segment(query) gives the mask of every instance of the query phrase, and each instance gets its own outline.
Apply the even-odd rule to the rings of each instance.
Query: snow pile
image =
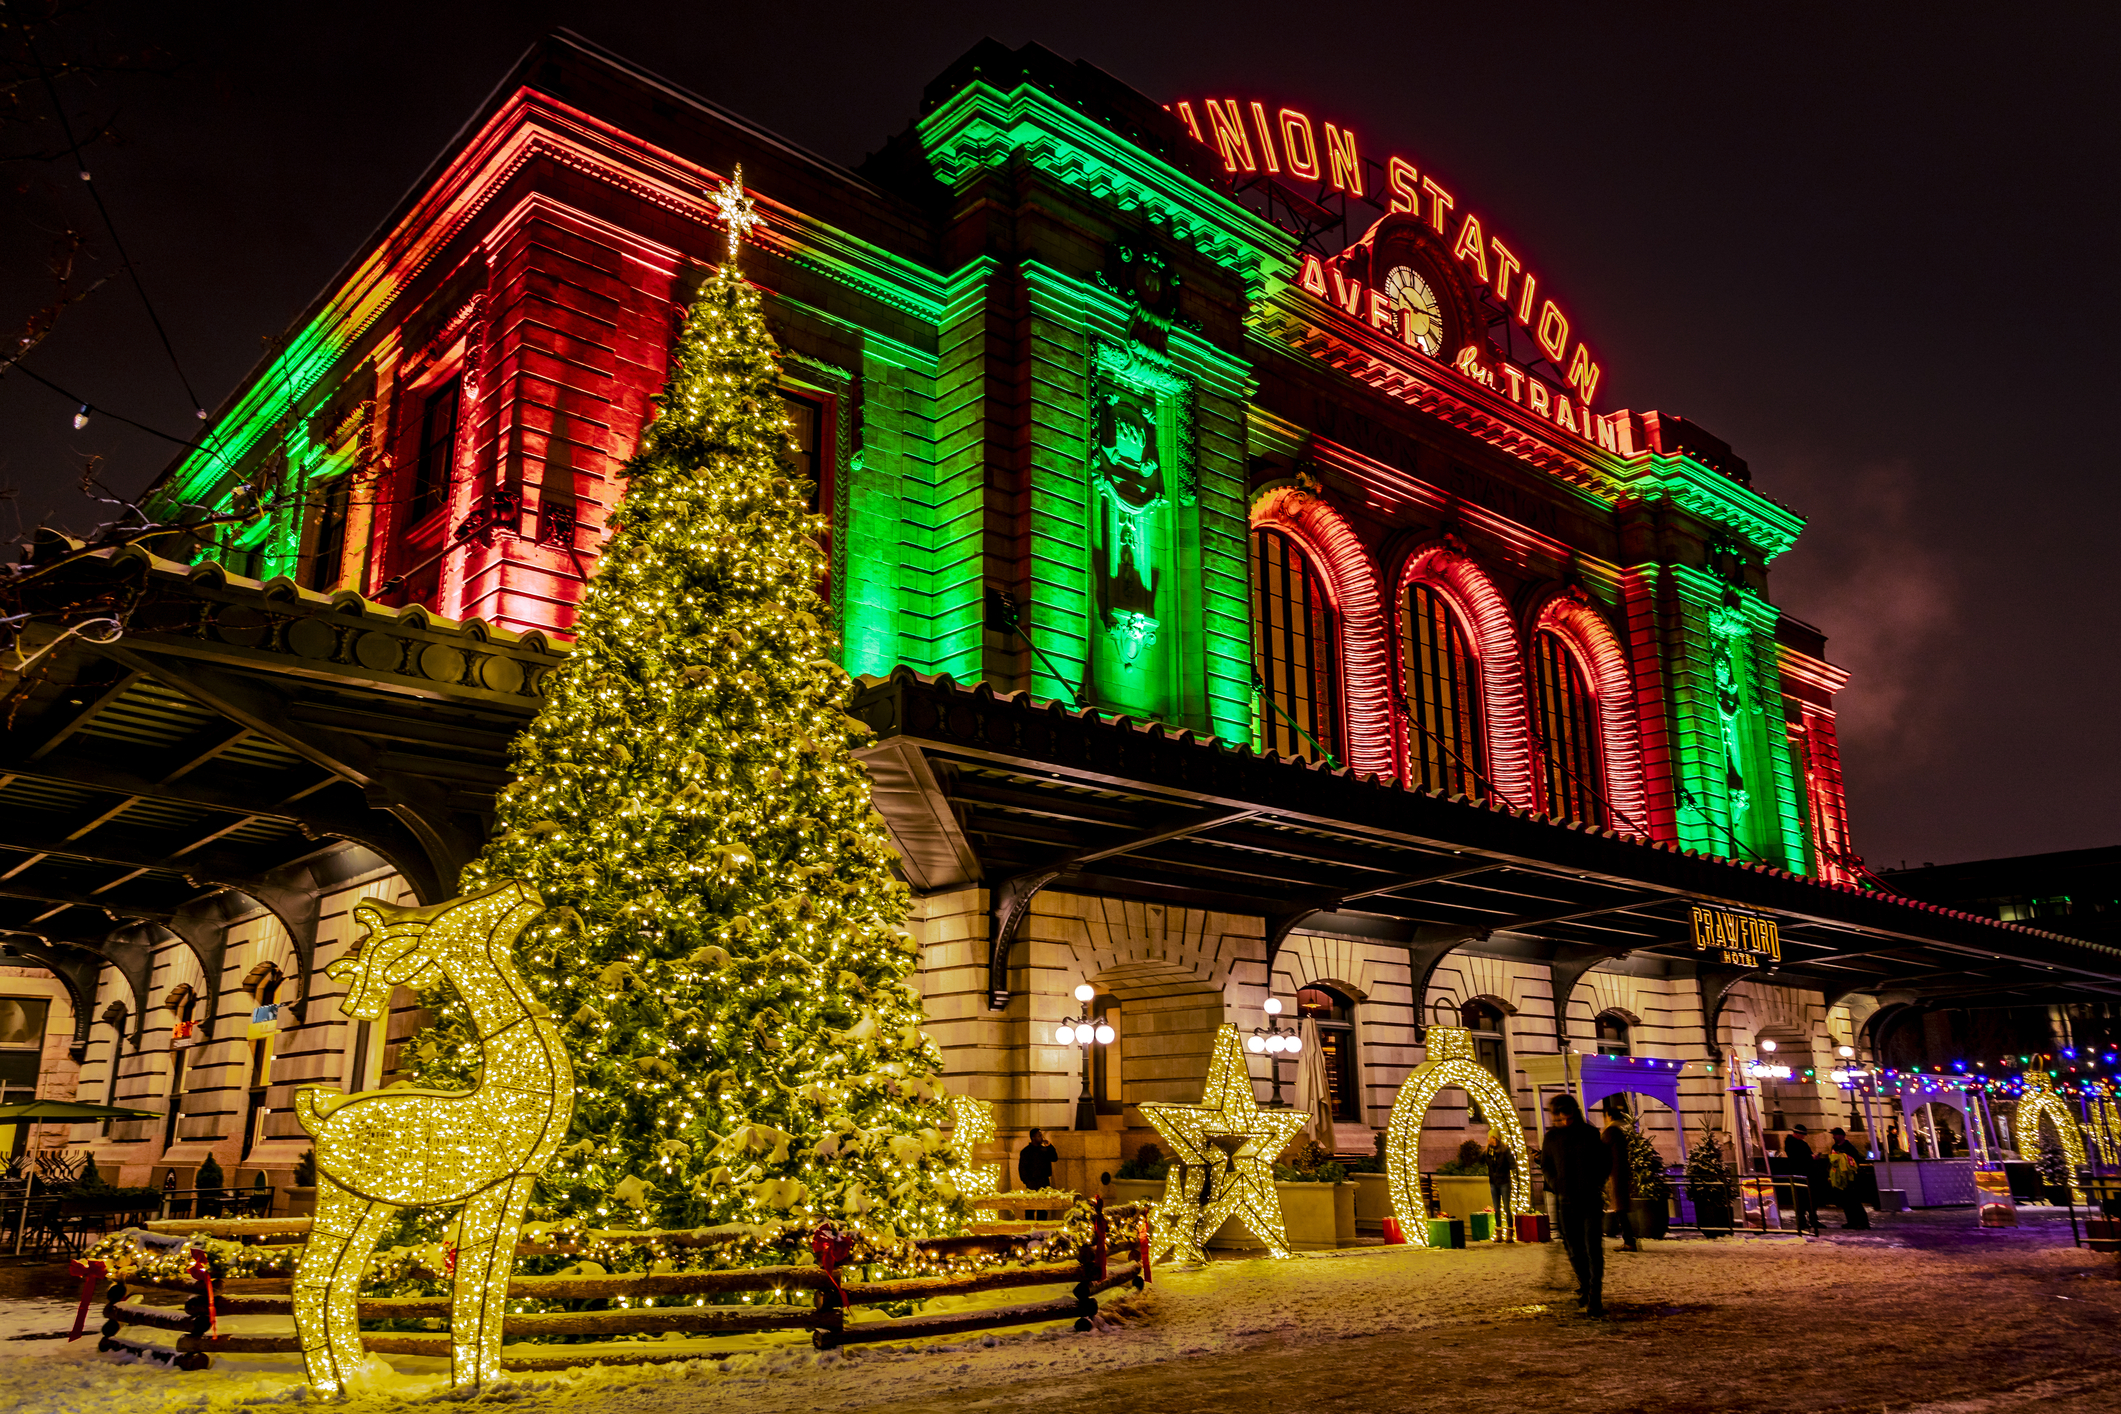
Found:
[[[1095,1331],[1077,1335],[1066,1324],[819,1353],[798,1336],[740,1353],[657,1366],[602,1367],[514,1377],[475,1400],[533,1414],[613,1409],[653,1400],[664,1412],[740,1403],[747,1413],[855,1407],[915,1398],[947,1403],[1017,1384],[1043,1384],[1261,1345],[1316,1345],[1323,1360],[1337,1341],[1461,1323],[1521,1320],[1572,1306],[1573,1281],[1559,1243],[1452,1251],[1390,1248],[1213,1263],[1197,1270],[1160,1269],[1149,1293],[1109,1295]],[[1975,1282],[1990,1259],[1982,1251],[1923,1252],[1884,1232],[1814,1243],[1772,1239],[1652,1243],[1640,1255],[1608,1250],[1607,1298],[1647,1310],[1782,1304],[1803,1293],[1860,1286],[1904,1292]],[[310,1395],[292,1358],[219,1356],[211,1372],[183,1373],[95,1354],[92,1335],[77,1343],[33,1339],[3,1346],[11,1406],[46,1414],[195,1414],[309,1402]],[[352,1401],[358,1410],[387,1411],[446,1398],[445,1361],[395,1357],[374,1360]],[[0,1303],[0,1337],[68,1327],[71,1302]],[[2013,1256],[2055,1274],[2112,1261],[2066,1247]]]

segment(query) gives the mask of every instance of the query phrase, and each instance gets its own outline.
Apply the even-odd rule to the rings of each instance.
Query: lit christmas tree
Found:
[[[580,1088],[572,1133],[542,1182],[534,1216],[583,1219],[597,1226],[836,1220],[885,1240],[955,1230],[965,1209],[946,1171],[964,1161],[950,1149],[939,1053],[923,1031],[914,942],[903,928],[909,891],[892,874],[893,849],[850,748],[870,733],[841,710],[851,687],[823,621],[821,528],[790,468],[774,340],[734,258],[750,205],[734,182],[723,193],[731,256],[705,285],[673,350],[669,382],[628,470],[629,486],[580,609],[571,657],[548,683],[543,709],[511,749],[517,780],[499,797],[495,837],[461,879],[466,892],[514,877],[536,889],[549,910],[523,939],[525,970],[563,1028]],[[436,998],[438,1025],[415,1045],[430,1081],[465,1083],[477,1062],[449,998]]]

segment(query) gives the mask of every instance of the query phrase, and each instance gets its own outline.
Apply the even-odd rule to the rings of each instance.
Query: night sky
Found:
[[[2114,727],[2117,354],[2116,188],[2121,132],[2110,107],[2121,26],[2112,7],[1886,5],[1373,6],[448,4],[185,6],[88,2],[46,57],[159,50],[154,71],[61,83],[67,110],[88,128],[114,116],[118,139],[91,149],[89,162],[194,387],[211,410],[355,250],[539,31],[564,25],[831,158],[851,165],[911,120],[924,84],[984,34],[1090,61],[1155,98],[1238,96],[1285,101],[1357,130],[1366,156],[1402,152],[1523,251],[1605,366],[1600,404],[1683,413],[1733,444],[1763,490],[1812,523],[1770,576],[1776,602],[1828,632],[1831,656],[1856,674],[1839,717],[1856,844],[1875,868],[2109,844],[2121,764]],[[99,416],[78,433],[61,396],[13,373],[0,380],[0,486],[13,487],[21,519],[85,529],[101,518],[75,487],[87,455],[119,491],[134,492],[167,465],[171,446]],[[25,366],[91,402],[186,439],[198,424],[136,297],[122,275],[70,310]],[[12,162],[0,227],[0,319],[12,334],[50,296],[45,254],[69,225],[86,235],[85,270],[116,266],[71,163]],[[12,154],[58,141],[37,88],[18,88],[1,149]]]

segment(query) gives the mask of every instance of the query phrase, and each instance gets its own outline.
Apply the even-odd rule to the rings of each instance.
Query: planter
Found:
[[[1280,1200],[1288,1242],[1292,1248],[1332,1248],[1355,1243],[1357,1235],[1358,1185],[1353,1182],[1332,1183],[1275,1183]],[[1165,1194],[1165,1180],[1114,1180],[1111,1187],[1114,1204],[1138,1201],[1159,1202]],[[1259,1242],[1237,1219],[1230,1219],[1212,1236],[1209,1246],[1226,1249],[1260,1250]]]
[[[1707,1236],[1714,1237],[1726,1234],[1733,1230],[1733,1210],[1728,1201],[1720,1202],[1697,1200],[1694,1204],[1696,1226]]]
[[[1332,1248],[1355,1241],[1355,1186],[1351,1181],[1336,1184],[1276,1182],[1275,1187],[1280,1202],[1288,1244],[1293,1249]],[[1242,1250],[1260,1250],[1260,1242],[1240,1221],[1232,1217],[1210,1239],[1209,1247]]]
[[[1165,1191],[1165,1180],[1116,1179],[1110,1184],[1111,1204],[1115,1206],[1137,1201],[1153,1204],[1161,1200]]]
[[[1393,1217],[1388,1178],[1385,1173],[1354,1173],[1350,1177],[1354,1187],[1354,1213],[1357,1228],[1381,1232],[1385,1219]]]
[[[1445,1216],[1467,1219],[1474,1213],[1487,1210],[1491,1204],[1491,1192],[1488,1178],[1483,1175],[1457,1176],[1434,1175],[1432,1179],[1433,1192]]]
[[[315,1214],[317,1189],[314,1185],[289,1187],[286,1191],[287,1197],[286,1216],[311,1216]]]
[[[1630,1203],[1630,1213],[1637,1238],[1661,1239],[1667,1236],[1669,1225],[1669,1201],[1665,1199],[1636,1199]]]

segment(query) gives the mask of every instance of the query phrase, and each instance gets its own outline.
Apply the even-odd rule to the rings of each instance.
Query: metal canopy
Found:
[[[865,754],[880,779],[879,802],[906,857],[908,878],[924,893],[978,883],[993,891],[989,1005],[1006,1005],[1013,934],[1032,895],[1048,886],[1263,917],[1271,955],[1295,926],[1389,938],[1408,947],[1416,963],[1415,996],[1450,949],[1500,934],[1539,940],[1562,997],[1597,960],[1629,954],[1664,955],[1700,976],[1710,1025],[1728,987],[1748,978],[1821,990],[1831,1002],[1860,991],[2001,1005],[2071,996],[2121,997],[2121,951],[1930,905],[1704,855],[1244,749],[901,670],[888,680],[865,679],[849,710],[879,734]],[[1706,959],[1694,949],[1688,911],[1700,901],[1777,919],[1783,962],[1746,970]]]
[[[303,968],[297,1007],[306,996],[318,892],[311,862],[343,840],[358,844],[399,872],[422,901],[439,901],[483,841],[495,791],[507,781],[506,746],[538,706],[538,680],[561,660],[540,639],[373,605],[348,591],[326,597],[282,579],[263,584],[158,559],[138,548],[93,554],[30,577],[23,606],[34,614],[0,676],[0,942],[45,962],[77,991],[97,973],[72,964],[122,960],[116,932],[146,924],[184,937],[210,971],[220,960],[215,896],[234,890],[271,909],[287,928]],[[147,1008],[145,968],[128,969],[135,1016]],[[78,1042],[86,1040],[92,994],[77,998]]]

